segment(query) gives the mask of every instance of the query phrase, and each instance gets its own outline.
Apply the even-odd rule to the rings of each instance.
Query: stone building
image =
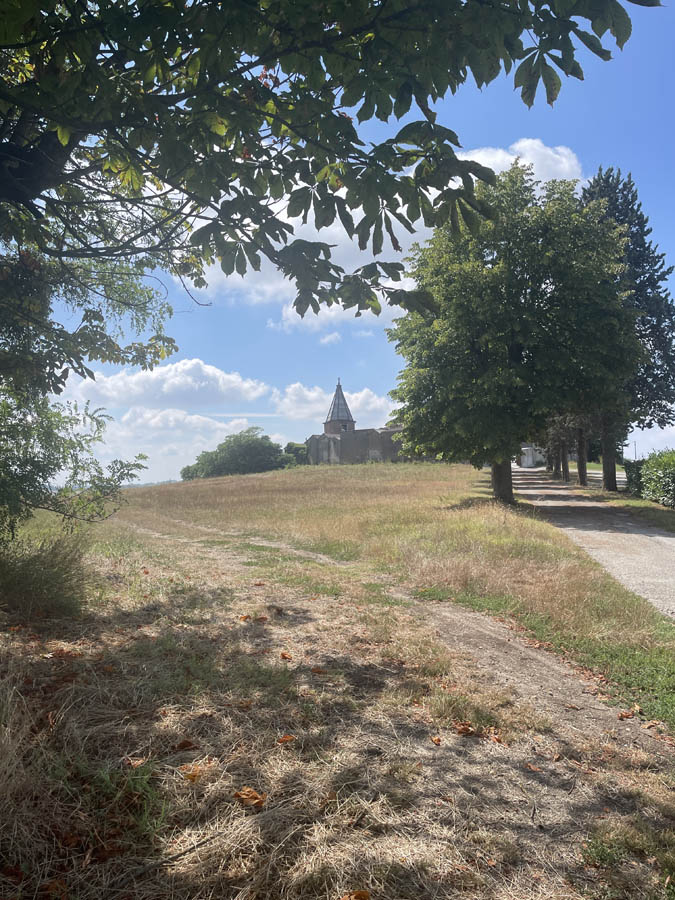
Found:
[[[324,426],[323,433],[310,436],[306,442],[309,464],[348,464],[375,461],[395,461],[401,458],[400,451],[400,444],[392,439],[395,434],[401,431],[401,427],[389,427],[365,429],[355,429],[356,423],[348,407],[339,379]]]

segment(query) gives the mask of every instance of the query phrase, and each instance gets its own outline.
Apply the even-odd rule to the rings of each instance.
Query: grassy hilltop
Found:
[[[0,820],[0,897],[231,898],[338,900],[351,892],[369,892],[371,898],[471,897],[558,898],[671,898],[675,869],[675,816],[672,735],[675,731],[675,629],[646,602],[631,594],[527,506],[508,510],[491,502],[485,476],[466,466],[384,464],[328,468],[322,467],[136,488],[115,518],[87,533],[91,585],[81,617],[27,621],[10,614],[0,632],[3,660],[0,776],[6,788]],[[41,519],[31,526],[34,534],[49,525]]]

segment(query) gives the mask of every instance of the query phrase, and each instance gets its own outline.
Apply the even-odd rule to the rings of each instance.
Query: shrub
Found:
[[[675,450],[667,449],[659,452],[654,452],[645,460],[641,470],[642,484],[642,497],[657,502],[670,507],[675,507]]]
[[[182,480],[189,480],[235,474],[258,473],[283,468],[287,461],[280,445],[272,442],[268,435],[262,435],[262,429],[254,426],[243,431],[229,436],[213,451],[205,451],[200,454],[194,464],[184,467],[180,472]]]
[[[623,463],[626,475],[627,483],[627,488],[629,492],[639,497],[643,497],[642,490],[642,468],[646,460],[644,459],[634,460],[624,459]]]
[[[291,458],[289,465],[305,465],[309,463],[307,448],[304,443],[292,442],[288,442],[284,449],[284,453]]]
[[[84,546],[81,539],[72,535],[62,535],[37,541],[19,538],[0,545],[0,610],[27,617],[34,616],[73,616],[80,612],[92,583],[92,577],[87,571],[84,561]]]

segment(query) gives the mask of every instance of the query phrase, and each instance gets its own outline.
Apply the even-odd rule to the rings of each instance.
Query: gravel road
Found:
[[[574,485],[566,485],[552,480],[543,469],[522,469],[515,467],[513,473],[514,489],[518,494],[544,511],[547,518],[607,569],[615,578],[629,589],[645,598],[666,615],[675,617],[675,533],[666,532],[649,525],[599,499],[595,500],[575,490]]]

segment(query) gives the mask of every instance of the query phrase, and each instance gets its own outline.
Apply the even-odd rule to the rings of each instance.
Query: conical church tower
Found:
[[[350,411],[343,393],[339,377],[336,389],[324,426],[324,434],[340,434],[344,432],[354,432],[356,423]]]

